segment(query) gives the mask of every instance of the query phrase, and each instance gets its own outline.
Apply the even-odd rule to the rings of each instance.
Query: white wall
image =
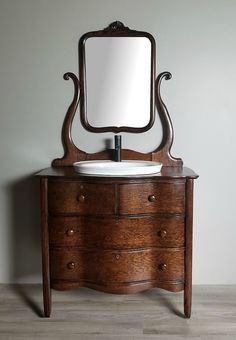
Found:
[[[62,146],[60,140],[61,127],[65,113],[72,96],[72,83],[63,81],[62,74],[68,71],[77,72],[77,41],[84,32],[103,28],[115,20],[121,20],[131,28],[152,32],[157,42],[157,72],[167,70],[172,72],[173,80],[164,83],[162,93],[170,112],[175,130],[175,138],[172,154],[183,158],[186,166],[191,167],[200,174],[195,187],[194,252],[194,283],[219,284],[236,284],[235,258],[234,251],[236,247],[235,199],[236,179],[234,171],[236,164],[235,136],[236,122],[236,102],[235,98],[236,78],[236,35],[236,1],[196,0],[85,0],[0,0],[0,154],[1,163],[0,180],[0,282],[35,281],[40,280],[40,251],[38,182],[31,176],[40,169],[49,166],[52,159],[62,155]],[[125,134],[125,146],[146,151],[153,150],[160,138],[160,127],[156,124],[151,131],[138,137]],[[74,131],[76,141],[90,152],[103,148],[105,138],[110,138],[112,134],[96,135],[81,130],[77,119]]]

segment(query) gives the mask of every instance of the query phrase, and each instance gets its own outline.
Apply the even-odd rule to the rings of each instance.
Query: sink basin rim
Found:
[[[119,162],[108,160],[91,160],[85,161],[76,162],[73,164],[75,171],[81,174],[86,175],[109,176],[129,176],[142,175],[155,174],[160,172],[162,165],[160,162],[140,160],[126,160]]]

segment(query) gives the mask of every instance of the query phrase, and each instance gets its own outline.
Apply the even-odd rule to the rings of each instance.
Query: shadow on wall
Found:
[[[41,252],[40,219],[40,200],[39,181],[33,174],[11,184],[7,189],[10,190],[11,200],[11,255],[10,253],[11,261],[11,273],[10,278],[12,283],[32,283],[41,281]]]

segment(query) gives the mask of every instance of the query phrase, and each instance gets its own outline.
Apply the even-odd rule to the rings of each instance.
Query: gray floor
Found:
[[[226,339],[236,339],[236,286],[195,286],[193,297],[193,311],[191,320],[186,320],[183,316],[183,307],[182,303],[183,293],[171,293],[158,289],[153,289],[143,293],[128,295],[114,295],[102,293],[83,288],[65,292],[53,291],[53,311],[50,319],[42,318],[42,294],[40,285],[20,285],[14,286],[0,285],[0,338],[5,340],[12,339],[59,339],[68,340],[72,339],[93,340],[128,340],[154,340],[207,339],[217,340]]]

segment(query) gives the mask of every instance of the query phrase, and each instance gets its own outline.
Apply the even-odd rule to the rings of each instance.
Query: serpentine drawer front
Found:
[[[49,211],[54,214],[61,213],[68,213],[91,214],[113,214],[114,210],[115,202],[114,185],[110,185],[98,184],[95,185],[78,181],[50,181],[48,190],[49,189],[48,193],[49,197]]]
[[[170,72],[162,72],[156,77],[155,71],[156,59],[155,38],[149,33],[130,29],[121,22],[115,21],[102,30],[85,33],[79,40],[79,79],[74,73],[68,72],[63,75],[65,80],[72,80],[74,88],[74,95],[65,117],[61,134],[65,155],[52,161],[52,167],[40,171],[37,175],[40,180],[44,314],[48,318],[51,312],[51,288],[62,290],[85,286],[96,290],[120,294],[133,293],[156,287],[175,292],[184,290],[184,314],[188,319],[191,314],[192,280],[192,253],[193,191],[194,181],[198,176],[194,171],[183,166],[183,159],[174,157],[171,153],[171,147],[173,143],[173,128],[168,110],[161,97],[161,81],[171,79]],[[87,153],[74,144],[72,136],[72,125],[78,105],[80,106],[80,121],[83,128],[94,133],[107,132],[114,134],[114,149],[110,148],[110,135],[106,141],[107,146],[104,150],[94,153]],[[163,133],[161,139],[157,141],[158,148],[146,153],[121,147],[121,132],[130,133],[139,133],[147,131],[153,126],[157,110]],[[106,78],[106,87],[100,86],[103,76]],[[114,83],[127,85],[117,89]],[[144,70],[145,76],[140,78],[140,70]],[[142,82],[133,81],[144,78]],[[143,134],[144,143],[148,142]],[[119,68],[124,63],[125,67]]]
[[[90,184],[77,181],[58,181],[58,183],[53,181],[49,183],[49,211],[52,213],[65,213],[96,214],[113,214],[116,210],[116,206],[119,206],[120,214],[160,213],[183,213],[185,208],[185,181],[166,182],[141,184],[128,184],[116,186],[114,185]],[[116,200],[116,195],[119,198]],[[51,196],[55,199],[50,199]]]
[[[120,214],[129,214],[152,213],[183,213],[185,209],[185,181],[176,181],[168,182],[164,181],[159,183],[135,184],[128,184],[120,185]]]
[[[177,178],[169,176],[160,176],[133,178],[119,178],[114,177],[96,178],[77,175],[69,169],[70,176],[56,176],[42,177],[41,182],[41,204],[43,235],[42,239],[44,280],[44,286],[59,290],[63,290],[83,286],[110,293],[123,294],[138,292],[154,287],[158,287],[174,292],[184,290],[186,295],[189,282],[190,269],[188,265],[190,253],[191,228],[190,220],[192,192],[188,190],[192,182],[184,176]]]
[[[114,217],[98,218],[85,216],[71,217],[49,217],[49,238],[51,246],[75,246],[81,248],[101,248],[105,249],[149,247],[184,247],[184,217],[180,216],[162,217],[137,217],[133,218],[121,217],[116,218]]]
[[[114,292],[119,291],[119,283],[123,285],[139,282],[158,280],[159,282],[171,284],[184,283],[184,249],[185,243],[184,232],[185,210],[185,180],[163,181],[140,183],[94,183],[78,180],[68,180],[64,181],[52,179],[48,183],[48,204],[49,216],[48,221],[50,253],[50,278],[53,283],[62,284],[66,282],[81,283],[93,283],[101,286],[114,281],[117,286]]]
[[[77,281],[93,282],[99,284],[107,284],[109,281],[118,283],[133,282],[158,279],[162,281],[183,282],[184,278],[184,250],[156,250],[148,249],[146,250],[122,250],[118,251],[106,250],[97,251],[53,250],[50,252],[51,266],[51,280],[61,281],[65,280],[79,282]]]

